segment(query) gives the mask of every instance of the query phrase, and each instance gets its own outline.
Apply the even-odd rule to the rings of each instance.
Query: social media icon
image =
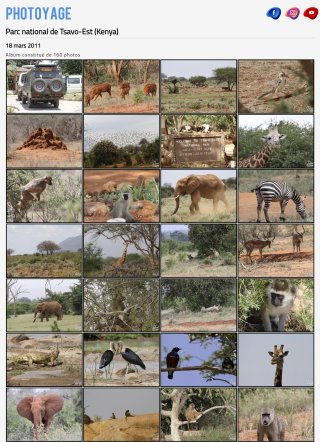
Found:
[[[312,20],[314,20],[318,15],[319,10],[315,7],[310,7],[305,10],[303,15],[308,18]]]
[[[279,19],[279,18],[281,15],[281,9],[277,7],[273,7],[268,10],[266,15],[271,18],[275,20]]]
[[[295,7],[288,9],[287,13],[286,11],[286,16],[294,20],[297,19],[300,14],[300,12],[299,8]]]

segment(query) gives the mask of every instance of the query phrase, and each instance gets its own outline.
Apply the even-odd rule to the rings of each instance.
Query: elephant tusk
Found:
[[[175,197],[174,198],[176,199],[180,197],[180,194]]]

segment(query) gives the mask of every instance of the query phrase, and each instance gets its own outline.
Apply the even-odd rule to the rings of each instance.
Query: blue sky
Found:
[[[201,365],[216,351],[220,349],[219,340],[212,337],[210,341],[206,341],[206,345],[198,341],[189,343],[189,334],[167,334],[163,333],[161,337],[161,361],[165,360],[167,353],[169,352],[175,347],[182,348],[179,352],[180,360],[180,367]],[[161,380],[162,386],[207,386],[205,387],[219,386],[228,387],[229,384],[219,381],[213,381],[207,382],[202,376],[201,372],[197,370],[191,371],[183,371],[174,373],[173,380],[169,380],[167,372],[161,372]],[[219,374],[215,376],[220,379],[225,379],[235,384],[235,376],[227,374]],[[191,356],[191,358],[187,360],[183,360],[185,356]],[[166,362],[162,367],[166,368]]]

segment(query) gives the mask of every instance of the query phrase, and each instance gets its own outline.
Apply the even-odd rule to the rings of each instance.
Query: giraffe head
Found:
[[[277,127],[273,128],[270,128],[269,131],[270,132],[266,135],[261,137],[261,140],[265,142],[265,144],[273,148],[279,148],[280,146],[280,141],[285,139],[286,137],[286,135],[282,134],[279,133]]]
[[[277,366],[283,366],[283,361],[284,357],[288,355],[289,351],[285,351],[284,353],[284,345],[282,344],[278,349],[276,344],[275,346],[274,344],[274,351],[272,352],[268,352],[271,357],[271,364],[273,365],[277,364]]]

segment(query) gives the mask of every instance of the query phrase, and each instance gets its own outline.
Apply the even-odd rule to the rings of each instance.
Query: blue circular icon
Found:
[[[281,9],[277,7],[273,7],[268,10],[266,15],[271,18],[275,20],[279,19],[279,18],[281,15]]]

